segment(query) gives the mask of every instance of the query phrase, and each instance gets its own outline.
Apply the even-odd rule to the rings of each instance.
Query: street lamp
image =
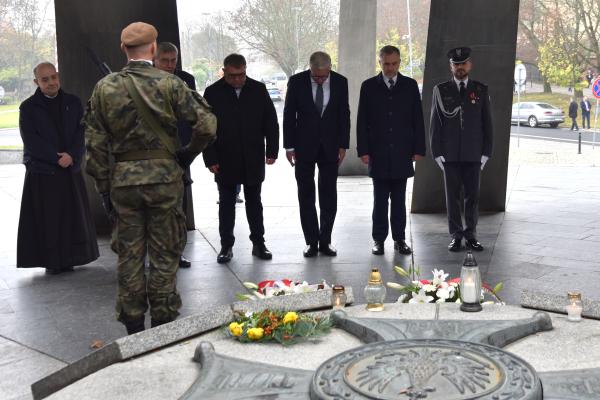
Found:
[[[406,0],[407,6],[407,11],[408,29],[408,33],[409,53],[409,57],[410,73],[411,79],[413,76],[413,70],[412,49],[412,40],[411,27],[410,6],[410,0]]]
[[[302,8],[300,6],[296,5],[291,7],[294,12],[295,10],[295,17],[296,41],[297,61],[297,65],[296,69],[297,71],[300,67],[300,63],[299,44],[299,12],[300,12]]]

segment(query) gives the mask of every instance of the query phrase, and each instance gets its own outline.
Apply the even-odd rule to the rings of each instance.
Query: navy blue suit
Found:
[[[374,190],[373,225],[372,235],[375,241],[383,242],[388,234],[388,202],[391,197],[391,213],[390,218],[393,239],[397,241],[405,239],[406,212],[405,203],[405,194],[407,178],[414,176],[414,170],[412,158],[416,154],[424,156],[426,151],[423,115],[419,89],[415,80],[398,74],[394,86],[389,90],[382,73],[364,81],[361,87],[357,121],[357,151],[359,157],[369,154],[369,176],[373,178]]]
[[[329,101],[322,114],[317,111],[313,97],[310,69],[292,76],[289,80],[284,109],[283,132],[285,149],[294,149],[296,158],[295,175],[297,182],[301,221],[306,243],[326,245],[331,242],[331,234],[337,210],[337,191],[336,187],[338,167],[339,148],[349,148],[350,116],[347,79],[338,73],[330,71],[330,96]],[[320,224],[317,217],[314,178],[315,164],[319,169],[319,181],[318,186],[320,210]]]

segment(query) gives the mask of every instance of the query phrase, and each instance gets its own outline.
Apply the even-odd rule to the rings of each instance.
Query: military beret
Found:
[[[149,24],[142,22],[134,22],[129,25],[122,30],[121,35],[121,41],[123,45],[131,47],[138,46],[155,42],[157,38],[158,33],[155,27]]]
[[[448,51],[447,56],[449,59],[451,63],[456,64],[463,63],[470,59],[471,48],[467,47],[458,47]]]

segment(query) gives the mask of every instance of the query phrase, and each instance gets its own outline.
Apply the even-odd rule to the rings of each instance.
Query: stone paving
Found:
[[[263,187],[267,246],[275,253],[272,261],[260,261],[252,257],[243,204],[237,206],[236,241],[233,260],[227,265],[216,264],[216,253],[219,249],[216,186],[200,161],[194,167],[194,198],[197,230],[189,233],[185,256],[193,261],[192,269],[179,271],[178,284],[184,303],[182,315],[190,315],[201,306],[232,303],[236,293],[244,290],[241,282],[277,278],[341,283],[353,287],[357,302],[363,302],[362,291],[372,266],[380,266],[384,281],[399,280],[392,266],[420,265],[426,278],[433,268],[442,268],[454,276],[458,274],[464,253],[450,253],[445,249],[449,241],[445,215],[409,215],[407,237],[414,250],[414,256],[394,255],[391,237],[386,243],[385,256],[370,255],[372,191],[370,179],[363,177],[341,177],[338,183],[338,214],[332,240],[340,255],[334,258],[303,259],[302,252],[304,245],[299,219],[293,171],[281,153],[277,164],[267,169],[267,179]],[[579,288],[584,296],[600,300],[596,287],[600,273],[600,168],[600,149],[584,146],[582,155],[577,155],[575,147],[569,144],[521,139],[519,148],[511,142],[511,159],[508,176],[507,212],[481,215],[478,237],[487,249],[477,256],[484,279],[493,284],[502,280],[506,285],[501,297],[508,303],[518,304],[521,289],[533,287],[563,291]],[[92,351],[91,344],[97,340],[109,342],[124,335],[124,328],[114,320],[114,299],[116,291],[115,256],[109,251],[107,238],[100,238],[101,258],[68,274],[47,277],[41,269],[19,270],[15,268],[16,234],[24,169],[22,165],[1,165],[0,170],[0,203],[2,207],[2,226],[0,236],[0,399],[30,398],[28,384]],[[395,301],[396,295],[389,290],[387,301]]]

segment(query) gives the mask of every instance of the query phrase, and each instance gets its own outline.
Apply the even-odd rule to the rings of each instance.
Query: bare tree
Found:
[[[309,56],[314,51],[323,49],[335,36],[338,30],[338,19],[335,7],[338,3],[334,0],[243,0],[242,4],[232,17],[232,29],[240,40],[250,47],[266,54],[272,58],[288,76],[307,65]]]

